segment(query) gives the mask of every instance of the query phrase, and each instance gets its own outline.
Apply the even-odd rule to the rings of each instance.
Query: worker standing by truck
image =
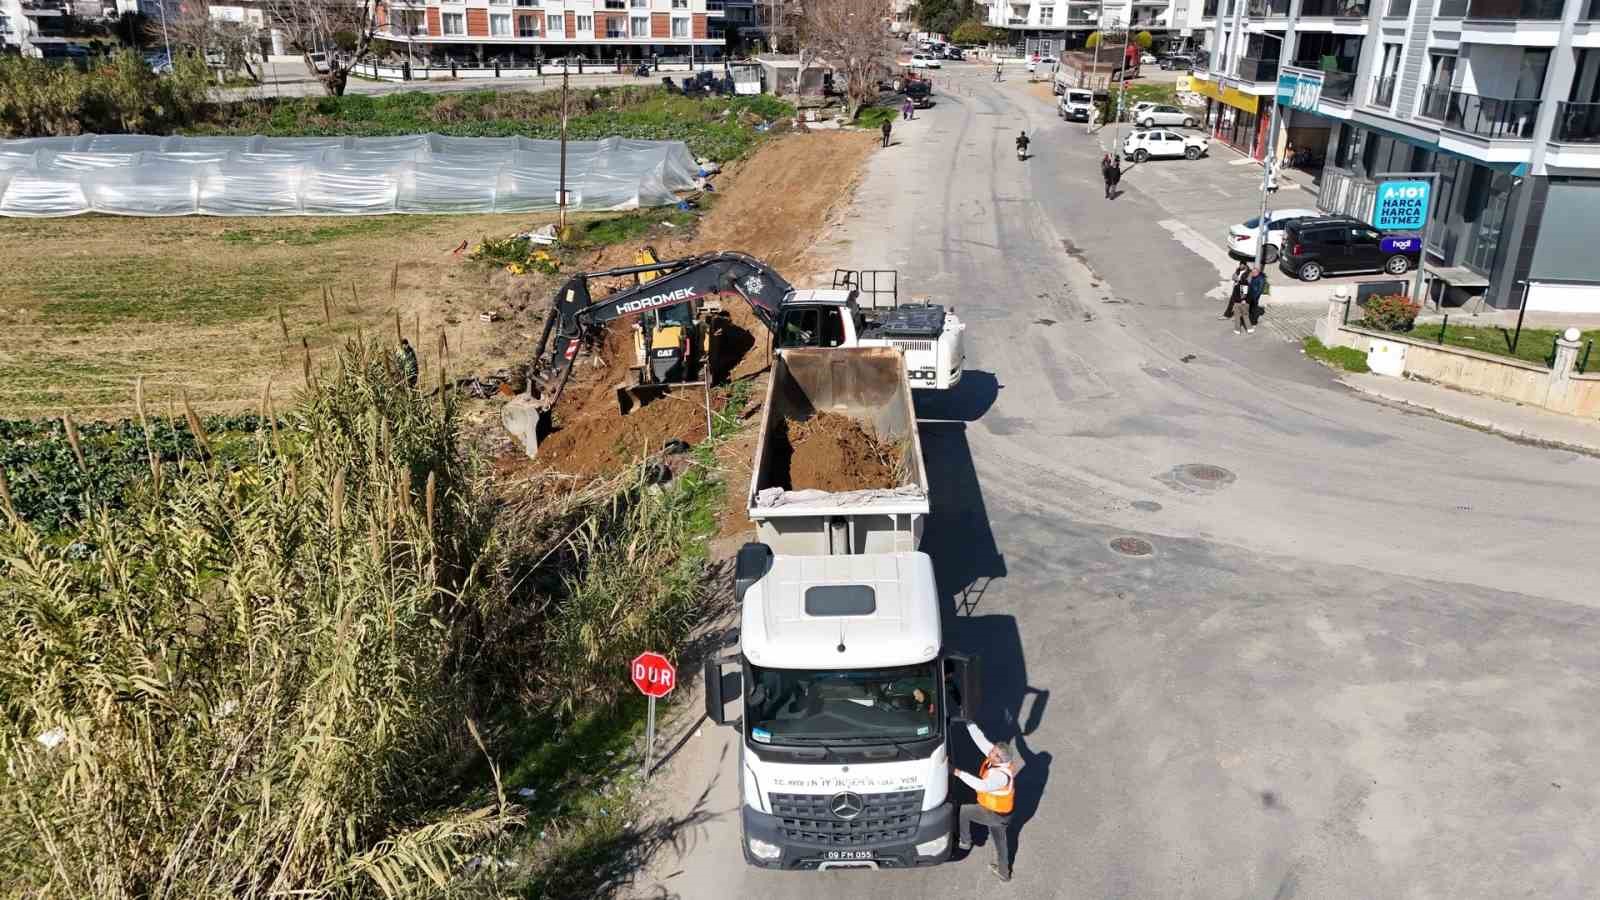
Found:
[[[976,822],[987,827],[997,858],[990,868],[1004,883],[1011,880],[1011,867],[1008,829],[1015,796],[1015,777],[1022,767],[1022,762],[1008,742],[991,743],[975,723],[968,722],[968,734],[985,757],[976,776],[961,769],[954,769],[952,773],[977,793],[977,804],[963,804],[959,812],[958,849],[965,851],[972,848],[971,825]]]

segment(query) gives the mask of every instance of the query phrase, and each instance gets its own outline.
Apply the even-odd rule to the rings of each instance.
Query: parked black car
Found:
[[[1164,70],[1192,69],[1196,61],[1194,56],[1187,54],[1171,54],[1161,58],[1159,62],[1159,67]]]
[[[1350,217],[1336,216],[1295,219],[1286,223],[1279,261],[1280,270],[1306,281],[1316,281],[1326,274],[1385,272],[1391,275],[1403,275],[1420,262],[1421,239],[1409,235],[1393,236],[1406,248],[1385,250],[1382,241],[1387,235],[1359,220]]]

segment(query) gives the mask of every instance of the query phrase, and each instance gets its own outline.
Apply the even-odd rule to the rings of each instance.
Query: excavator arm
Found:
[[[717,294],[736,294],[745,300],[768,330],[775,330],[782,301],[793,289],[779,274],[757,259],[741,253],[723,252],[701,256],[656,262],[574,275],[557,293],[536,349],[531,387],[543,411],[552,408],[560,396],[582,344],[585,331],[617,319],[674,306]],[[650,279],[594,302],[588,291],[589,279],[627,276],[655,275]]]

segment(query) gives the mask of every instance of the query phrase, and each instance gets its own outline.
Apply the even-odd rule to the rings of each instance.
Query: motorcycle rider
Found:
[[[1030,140],[1024,129],[1015,140],[1016,147],[1020,156],[1026,156]]]

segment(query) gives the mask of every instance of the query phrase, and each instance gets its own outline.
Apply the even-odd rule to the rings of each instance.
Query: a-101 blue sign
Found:
[[[1431,189],[1430,182],[1421,180],[1383,181],[1377,188],[1373,211],[1372,225],[1382,231],[1420,231],[1426,227]]]

